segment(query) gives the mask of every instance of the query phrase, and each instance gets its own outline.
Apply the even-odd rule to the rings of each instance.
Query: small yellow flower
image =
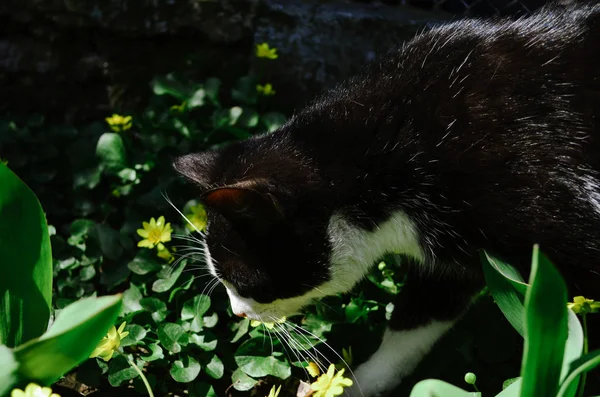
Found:
[[[48,387],[42,387],[34,383],[29,383],[25,388],[25,390],[17,389],[13,389],[11,393],[11,397],[60,397],[60,395],[52,392],[52,389]]]
[[[281,385],[278,385],[280,386],[276,389],[275,385],[274,387],[273,385],[270,391],[268,396],[266,397],[278,397],[279,393],[281,389]]]
[[[105,361],[109,361],[112,357],[115,351],[120,345],[121,340],[127,336],[130,332],[123,332],[127,322],[123,322],[118,329],[113,325],[106,336],[102,339],[94,351],[91,353],[90,358],[99,357]]]
[[[344,369],[339,370],[334,376],[335,368],[334,364],[331,364],[328,369],[327,373],[320,376],[316,381],[311,384],[311,389],[315,391],[314,397],[333,397],[342,394],[344,387],[352,386],[353,382],[351,379],[343,377]]]
[[[260,58],[277,59],[278,57],[277,52],[276,54],[277,49],[275,48],[270,48],[268,44],[269,43],[263,42],[265,43],[257,44],[256,47],[256,56]]]
[[[266,96],[270,96],[275,95],[276,91],[274,90],[273,89],[272,84],[268,83],[264,85],[259,85],[261,84],[256,85],[256,89],[259,94]]]
[[[275,325],[273,322],[264,322],[257,320],[252,320],[249,324],[253,327],[257,327],[262,324],[268,328],[269,329],[273,329]],[[280,324],[283,323],[287,320],[286,317],[282,317],[282,318],[276,321]]]
[[[600,302],[596,302],[592,299],[588,299],[582,296],[575,296],[572,302],[567,303],[567,307],[577,314],[597,313],[600,312]]]
[[[132,127],[132,116],[125,116],[114,114],[110,117],[104,118],[109,125],[113,131],[118,132],[126,131]]]
[[[138,229],[137,234],[145,239],[138,242],[138,247],[145,247],[151,249],[158,245],[159,252],[163,246],[162,243],[170,241],[172,230],[170,223],[165,224],[165,220],[164,216],[160,216],[157,221],[152,217],[149,222],[142,222],[143,229]]]
[[[320,370],[316,363],[312,362],[309,362],[306,368],[308,372],[312,377],[316,377],[320,375]]]
[[[207,214],[205,209],[203,205],[199,203],[199,204],[195,205],[190,208],[191,213],[186,215],[187,219],[193,224],[191,226],[188,222],[186,225],[186,228],[191,231],[195,231],[196,229],[201,232],[206,229],[207,221]]]

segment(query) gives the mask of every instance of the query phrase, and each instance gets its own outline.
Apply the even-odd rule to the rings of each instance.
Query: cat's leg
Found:
[[[400,384],[404,378],[410,374],[442,335],[448,331],[467,308],[473,297],[483,286],[482,278],[440,276],[439,274],[421,275],[415,273],[410,276],[398,297],[395,308],[379,348],[371,357],[354,371],[354,385],[347,390],[347,396],[368,397],[385,396]]]

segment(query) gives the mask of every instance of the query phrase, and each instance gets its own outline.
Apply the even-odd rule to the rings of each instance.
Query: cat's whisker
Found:
[[[174,205],[165,192],[161,193],[165,199],[179,214],[179,215],[183,217],[192,228],[202,236],[204,236],[204,235],[181,211]]]
[[[188,235],[182,234],[173,233],[172,236],[172,237],[180,240],[191,241],[199,243],[200,243],[203,241],[198,238],[192,235]]]
[[[307,349],[301,349],[309,355],[315,364],[319,367],[320,371],[324,373],[327,372],[327,367],[332,362],[310,342],[306,336],[292,328],[291,329],[294,333],[304,338],[304,339],[311,347],[315,354],[311,354]],[[328,365],[324,366],[319,358],[320,356]],[[291,337],[290,329],[288,329],[287,332]],[[293,325],[293,323],[288,323]]]
[[[309,331],[293,323],[289,322],[286,323],[290,325],[299,331],[304,332],[309,335],[312,336],[317,339],[322,343],[336,355],[344,364],[354,379],[356,381],[356,377],[350,366],[340,354],[335,351],[329,344],[316,335]],[[359,383],[357,382],[356,383],[362,395],[362,390]]]
[[[218,283],[219,280],[216,278],[213,279],[207,283],[200,294],[201,295],[205,295],[204,292],[211,288],[214,284]]]
[[[292,352],[296,358],[299,363],[306,360],[302,354],[297,348],[293,347],[290,341],[291,337],[283,325],[277,323],[276,319],[273,319],[275,326],[281,331],[280,335],[281,335],[280,341],[285,342]],[[306,375],[306,379],[310,379],[309,373],[305,367],[302,367]]]

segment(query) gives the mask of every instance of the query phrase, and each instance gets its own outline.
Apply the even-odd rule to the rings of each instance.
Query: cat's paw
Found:
[[[394,389],[400,385],[402,378],[397,372],[389,367],[381,366],[380,363],[367,361],[358,367],[354,372],[355,379],[353,379],[353,385],[345,390],[344,397],[384,397],[389,396]]]

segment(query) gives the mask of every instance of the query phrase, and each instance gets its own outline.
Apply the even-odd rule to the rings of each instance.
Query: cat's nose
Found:
[[[234,313],[235,315],[239,317],[245,318],[248,316],[244,313],[242,312],[240,313]]]

